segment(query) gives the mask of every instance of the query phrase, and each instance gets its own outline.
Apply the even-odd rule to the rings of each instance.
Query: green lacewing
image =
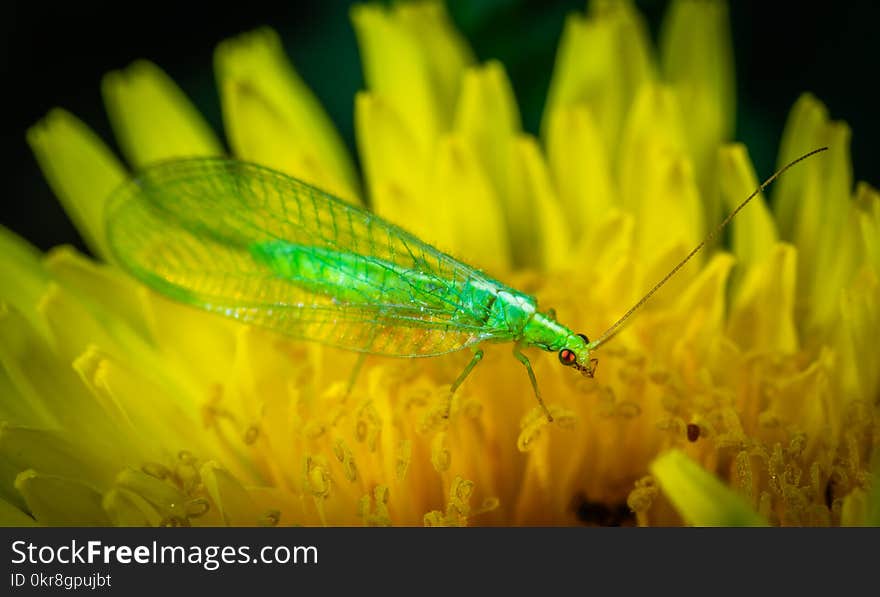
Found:
[[[595,341],[557,321],[552,311],[539,311],[536,299],[497,280],[422,241],[401,228],[306,183],[266,167],[226,158],[199,158],[175,160],[150,166],[122,185],[109,199],[106,210],[106,233],[113,258],[137,279],[173,300],[291,336],[368,354],[402,357],[428,357],[477,346],[473,358],[451,387],[450,397],[483,356],[477,345],[486,342],[512,342],[516,358],[525,366],[535,395],[549,420],[553,420],[541,397],[531,364],[520,348],[530,346],[557,353],[560,363],[592,378],[598,364],[592,352],[616,334],[631,315],[733,218],[754,197],[790,166],[828,148],[819,148],[799,157],[769,177],[653,288]]]

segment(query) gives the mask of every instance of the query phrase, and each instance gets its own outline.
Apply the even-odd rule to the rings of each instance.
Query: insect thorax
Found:
[[[568,338],[574,335],[572,331],[545,314],[536,312],[526,323],[522,331],[521,338],[524,344],[537,347],[549,351],[557,351],[565,346]]]

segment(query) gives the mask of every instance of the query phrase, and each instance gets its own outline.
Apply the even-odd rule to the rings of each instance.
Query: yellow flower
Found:
[[[99,260],[62,246],[44,257],[8,231],[0,230],[0,364],[0,518],[5,524],[194,525],[723,524],[880,524],[877,442],[880,377],[873,351],[880,324],[880,200],[875,189],[851,181],[847,125],[832,121],[820,101],[805,94],[793,109],[779,156],[780,163],[823,144],[832,150],[788,172],[776,185],[771,210],[760,196],[732,225],[730,250],[701,253],[598,355],[601,364],[594,380],[571,375],[552,354],[531,354],[540,386],[556,421],[548,425],[508,347],[488,347],[485,360],[456,393],[449,421],[442,417],[449,385],[470,358],[464,353],[429,359],[368,358],[350,396],[345,391],[356,357],[343,351],[288,339],[171,302],[109,265],[102,224],[103,200],[129,173],[88,128],[64,110],[53,110],[27,137],[49,182]],[[268,29],[220,43],[214,60],[231,154],[287,172],[374,211],[531,294],[573,329],[598,334],[612,323],[758,184],[744,146],[732,144],[734,87],[726,8],[722,2],[672,2],[656,61],[641,18],[629,1],[594,0],[586,15],[570,16],[561,41],[539,141],[524,132],[503,65],[478,63],[438,2],[355,7],[351,14],[361,51],[367,88],[354,99],[363,184],[324,110],[284,57],[278,37]],[[126,162],[135,169],[165,158],[224,153],[223,146],[175,84],[155,65],[143,61],[105,78],[102,92]]]

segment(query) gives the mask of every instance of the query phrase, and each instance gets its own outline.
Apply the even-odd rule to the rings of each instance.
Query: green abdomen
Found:
[[[421,308],[445,312],[450,322],[496,328],[505,326],[498,321],[494,307],[497,297],[497,289],[481,280],[445,280],[428,272],[412,269],[374,257],[320,247],[299,245],[282,241],[272,241],[251,245],[250,250],[254,258],[270,268],[276,275],[312,292],[325,295],[339,302],[366,305],[397,305],[407,307],[417,311]]]

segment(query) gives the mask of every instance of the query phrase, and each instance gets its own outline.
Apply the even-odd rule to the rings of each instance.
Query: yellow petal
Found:
[[[825,106],[810,94],[804,94],[798,99],[790,114],[784,130],[779,157],[780,166],[808,151],[821,146],[828,146],[829,150],[788,172],[778,182],[774,190],[774,208],[782,238],[793,242],[798,251],[798,290],[799,306],[806,329],[823,332],[833,325],[838,294],[853,274],[857,250],[852,237],[855,214],[851,212],[852,169],[850,157],[850,129],[845,123],[830,121]]]
[[[835,367],[830,352],[825,350],[804,370],[778,380],[771,391],[767,393],[765,408],[761,414],[764,420],[782,423],[790,430],[811,430],[806,439],[808,452],[824,444],[838,446],[843,428],[843,407],[838,398],[828,388],[829,372],[834,372]]]
[[[27,512],[27,506],[22,496],[15,488],[15,478],[24,468],[4,459],[0,459],[0,499],[7,501],[12,506]]]
[[[391,106],[381,98],[372,93],[358,93],[355,99],[355,122],[357,141],[371,200],[372,210],[380,216],[414,231],[415,226],[429,222],[430,208],[424,204],[424,191],[427,173],[427,153],[420,148],[410,132]]]
[[[823,330],[832,325],[838,295],[853,273],[857,250],[851,197],[852,185],[852,169],[850,155],[850,129],[845,123],[824,120],[820,122],[816,130],[802,132],[805,136],[812,131],[811,148],[827,145],[830,149],[797,169],[798,179],[788,181],[789,186],[779,189],[781,203],[793,198],[797,203],[793,233],[793,241],[798,250],[798,295],[806,314],[807,327]],[[787,123],[780,157],[785,159],[789,151],[798,151],[798,131],[788,129],[797,125]],[[823,113],[825,107],[813,105],[812,112]],[[801,102],[809,107],[804,109],[810,113],[808,96]],[[792,172],[787,172],[781,183]],[[794,120],[796,107],[790,120]],[[800,187],[790,188],[800,183]],[[785,144],[786,137],[791,141]]]
[[[510,144],[513,137],[521,130],[519,114],[512,88],[502,64],[496,61],[490,61],[484,65],[468,69],[464,77],[462,91],[456,109],[454,130],[468,140],[476,152],[492,182],[496,192],[502,197],[511,190],[508,179],[510,164]]]
[[[149,378],[145,373],[124,364],[109,354],[94,346],[90,346],[73,362],[73,368],[92,392],[95,402],[100,405],[104,413],[104,418],[112,422],[113,431],[105,434],[110,438],[119,436],[127,440],[119,450],[130,448],[135,452],[123,452],[131,459],[149,459],[161,461],[183,446],[200,453],[204,448],[202,442],[212,438],[193,434],[193,430],[199,427],[201,413],[199,404],[177,387],[169,387],[154,379]],[[156,400],[154,396],[161,396],[166,399]]]
[[[809,215],[817,209],[815,205],[818,200],[814,196],[819,190],[821,168],[818,162],[827,157],[823,155],[816,160],[808,162],[789,172],[774,185],[772,193],[774,211],[782,238],[786,240],[794,240],[799,221],[807,217],[815,220],[815,216]],[[784,130],[777,163],[778,168],[805,152],[816,148],[822,145],[823,132],[828,121],[828,115],[826,107],[812,95],[807,93],[799,97],[789,114]]]
[[[864,260],[868,267],[872,269],[876,275],[880,277],[880,192],[866,183],[861,182],[857,185],[856,194],[856,203],[860,206],[861,212],[859,217],[860,235],[862,241]]]
[[[796,282],[797,253],[792,246],[777,242],[767,260],[746,272],[732,304],[728,325],[729,334],[741,347],[758,351],[793,353],[798,349],[798,336],[795,324],[794,309]]]
[[[162,516],[161,525],[175,525],[186,519],[186,506],[187,498],[170,482],[140,470],[127,469],[120,472],[115,479],[117,487],[133,494],[146,502]],[[135,499],[135,506],[139,507],[151,521],[153,517],[142,501]]]
[[[406,125],[422,150],[429,148],[438,133],[448,130],[451,122],[454,104],[464,67],[472,61],[466,45],[450,24],[444,8],[439,2],[423,2],[409,6],[403,4],[391,9],[370,4],[356,5],[350,12],[361,52],[364,74],[368,89],[381,97],[390,104]]]
[[[151,291],[147,296],[146,309],[152,337],[166,361],[166,365],[170,371],[200,380],[206,386],[220,382],[225,374],[225,368],[230,361],[234,351],[234,335],[238,325],[232,320],[172,301]],[[212,350],[204,350],[209,345]]]
[[[726,320],[726,294],[728,277],[735,261],[730,254],[720,253],[714,256],[685,291],[676,298],[676,306],[680,313],[686,313],[686,328],[677,330],[676,334],[680,339],[679,345],[684,353],[690,355],[707,353],[711,344],[723,333]]]
[[[215,68],[221,95],[225,127],[232,150],[238,157],[280,170],[354,203],[359,203],[357,178],[350,157],[337,131],[316,97],[300,78],[285,56],[279,37],[273,29],[264,28],[221,42],[215,53]]]
[[[625,118],[636,95],[643,84],[654,78],[649,55],[649,39],[645,25],[630,1],[593,0],[590,4],[589,16],[572,15],[567,19],[557,55],[542,124],[542,133],[546,138],[555,110],[582,103],[589,107],[599,127],[607,154],[613,157],[617,155],[618,141]]]
[[[0,276],[5,282],[0,288],[0,302],[7,302],[27,317],[32,325],[43,325],[36,315],[35,306],[45,291],[49,278],[42,266],[40,253],[28,243],[4,227],[0,225],[0,253],[3,257],[0,261]]]
[[[9,308],[0,313],[0,363],[30,412],[28,418],[13,422],[25,424],[38,423],[53,428],[61,427],[74,434],[85,434],[87,429],[92,433],[105,418],[67,363],[60,361],[45,339],[37,333],[15,309]]]
[[[54,421],[52,415],[28,400],[16,386],[14,379],[3,365],[0,369],[0,421],[11,422],[18,424],[36,426],[50,426]],[[0,322],[7,317],[8,306],[0,302]]]
[[[861,236],[861,213],[855,202],[849,201],[844,205],[840,206],[843,213],[836,223],[828,222],[828,228],[838,227],[835,235],[828,234],[822,242],[822,251],[829,252],[831,256],[820,253],[815,258],[813,269],[799,268],[798,276],[808,278],[807,282],[799,285],[799,295],[801,306],[808,308],[808,315],[805,319],[805,330],[825,334],[834,329],[837,324],[841,291],[848,289],[864,260],[864,246]]]
[[[163,71],[149,61],[137,61],[122,71],[114,71],[107,74],[102,81],[102,90],[107,111],[121,150],[129,162],[138,169],[153,162],[180,157],[220,155],[223,151],[222,146],[214,133],[187,97]]]
[[[646,85],[635,99],[622,135],[619,173],[621,200],[624,206],[633,210],[638,217],[646,184],[661,169],[660,159],[667,163],[687,160],[686,143],[683,132],[683,117],[675,95],[670,87],[658,85]],[[669,217],[667,222],[673,222],[679,218]]]
[[[33,468],[44,474],[64,476],[84,481],[96,486],[102,486],[110,483],[119,464],[115,458],[119,452],[98,452],[89,450],[86,442],[73,443],[60,433],[2,423],[0,427],[0,454],[5,461],[11,464],[20,471]]]
[[[118,334],[121,326],[126,325],[144,338],[148,337],[148,330],[143,311],[143,287],[115,268],[97,263],[87,258],[71,247],[64,246],[51,250],[45,260],[45,267],[53,276],[55,280],[80,301],[87,303],[106,328]]]
[[[440,116],[430,79],[425,57],[420,50],[417,40],[393,18],[387,10],[376,5],[356,5],[351,11],[351,17],[358,39],[366,84],[368,89],[388,102],[394,112],[398,114],[422,150],[428,147],[440,128]]]
[[[86,484],[77,481],[56,476],[42,474],[32,470],[28,470],[19,474],[15,482],[16,489],[22,494],[30,511],[39,524],[49,526],[106,526],[111,523],[102,507],[100,493]]]
[[[877,332],[880,328],[880,280],[875,272],[866,269],[853,283],[851,287],[846,289],[841,293],[839,307],[840,317],[834,330],[833,343],[838,356],[835,378],[840,382],[840,394],[871,403],[880,389],[880,370],[873,359],[866,355],[872,355],[876,345]]]
[[[457,136],[441,138],[437,153],[435,168],[429,196],[433,214],[420,223],[412,222],[414,232],[423,239],[475,266],[498,272],[506,271],[511,264],[508,236],[500,203],[473,150],[463,139]]]
[[[509,172],[510,181],[508,194],[504,195],[504,209],[511,238],[510,250],[518,267],[529,267],[545,269],[580,268],[583,264],[571,263],[571,255],[568,250],[571,245],[571,233],[569,224],[561,209],[541,152],[535,139],[529,136],[521,135],[513,147],[513,158]]]
[[[83,123],[64,110],[54,109],[42,120],[28,130],[27,139],[44,175],[69,216],[91,249],[98,255],[105,258],[109,255],[104,236],[103,208],[107,197],[124,179],[126,175],[123,167],[105,144]]]
[[[282,479],[299,464],[298,445],[291,437],[291,425],[298,428],[310,425],[321,429],[323,418],[313,422],[300,417],[299,388],[314,376],[321,377],[319,366],[311,356],[325,349],[309,343],[291,343],[268,331],[246,326],[238,331],[229,384],[224,388],[222,406],[235,414],[234,433],[244,446],[259,444],[268,456],[264,465],[276,478]],[[346,351],[339,351],[340,362],[328,355],[333,367],[342,375],[351,370],[357,357]],[[331,419],[334,415],[330,413],[320,413]],[[307,430],[299,429],[307,435]]]
[[[18,507],[0,497],[0,526],[7,527],[28,527],[37,526],[36,521]]]
[[[636,293],[632,298],[636,300],[643,295],[670,272],[687,255],[688,247],[683,243],[669,244],[666,249],[660,252],[643,254],[643,264],[636,263],[636,270],[640,275],[635,279],[630,272],[622,281],[622,287]],[[650,310],[661,308],[667,309],[674,308],[678,303],[678,297],[688,289],[704,268],[694,263],[684,267],[668,280],[658,292],[652,296],[646,307]],[[700,259],[695,256],[694,261]],[[634,279],[639,281],[633,283]]]
[[[585,244],[592,242],[593,233],[612,205],[616,203],[608,158],[604,144],[590,110],[586,105],[573,105],[555,109],[549,119],[547,135],[547,150],[548,160],[564,211],[576,239]]]
[[[578,244],[576,250],[572,252],[572,258],[575,263],[579,263],[591,277],[602,277],[604,272],[612,270],[622,261],[628,261],[627,256],[631,254],[635,243],[634,236],[634,225],[633,216],[616,208],[611,208],[607,211],[602,213],[597,221],[593,224],[593,232]],[[570,215],[567,210],[565,215]],[[642,289],[632,289],[637,291]]]
[[[394,8],[398,22],[417,40],[426,59],[430,75],[438,101],[437,105],[443,122],[450,123],[458,99],[462,76],[466,68],[474,62],[474,56],[464,36],[460,34],[447,14],[445,2],[441,0],[422,0],[418,2],[399,3]]]
[[[731,223],[732,233],[732,249],[740,265],[746,267],[767,259],[778,239],[776,227],[763,195],[759,193],[749,204]],[[723,202],[728,211],[733,210],[759,186],[744,144],[730,144],[722,147],[719,154],[719,177]]]
[[[682,117],[675,97],[670,88],[658,86],[646,86],[638,96],[629,116],[621,145],[620,182],[621,203],[636,216],[636,237],[642,255],[654,256],[673,246],[680,245],[689,249],[697,244],[704,236],[703,207],[692,162],[687,156],[681,125]]]
[[[729,140],[733,133],[735,110],[735,91],[733,54],[729,28],[727,3],[721,1],[697,2],[677,0],[666,11],[660,34],[661,62],[664,79],[672,84],[683,112],[688,115],[684,122],[684,129],[690,154],[694,160],[701,188],[705,189],[713,176],[715,151],[718,145]]]
[[[131,527],[158,526],[162,523],[162,517],[153,506],[138,494],[123,488],[114,488],[103,495],[102,506],[115,526]]]
[[[138,362],[141,370],[153,372],[153,378],[176,381],[174,375],[170,374],[161,355],[157,355],[144,306],[144,298],[148,291],[116,269],[87,260],[68,246],[51,251],[46,260],[46,268],[59,280],[50,284],[38,307],[57,352],[67,362],[74,362],[95,345],[113,354],[124,355],[129,362]]]
[[[54,281],[48,287],[38,306],[39,313],[45,318],[53,345],[60,358],[65,362],[70,363],[92,342],[112,349],[119,349],[118,345],[107,332],[94,318],[85,306],[59,287]]]
[[[223,520],[228,526],[256,526],[260,521],[262,514],[244,487],[226,471],[213,462],[209,462],[202,466],[200,473],[206,489],[222,514]]]
[[[687,524],[694,526],[719,526],[723,527],[744,526],[766,526],[766,522],[737,494],[732,491],[716,477],[678,450],[670,450],[657,458],[651,465],[651,473],[657,480],[663,492],[669,499]]]

